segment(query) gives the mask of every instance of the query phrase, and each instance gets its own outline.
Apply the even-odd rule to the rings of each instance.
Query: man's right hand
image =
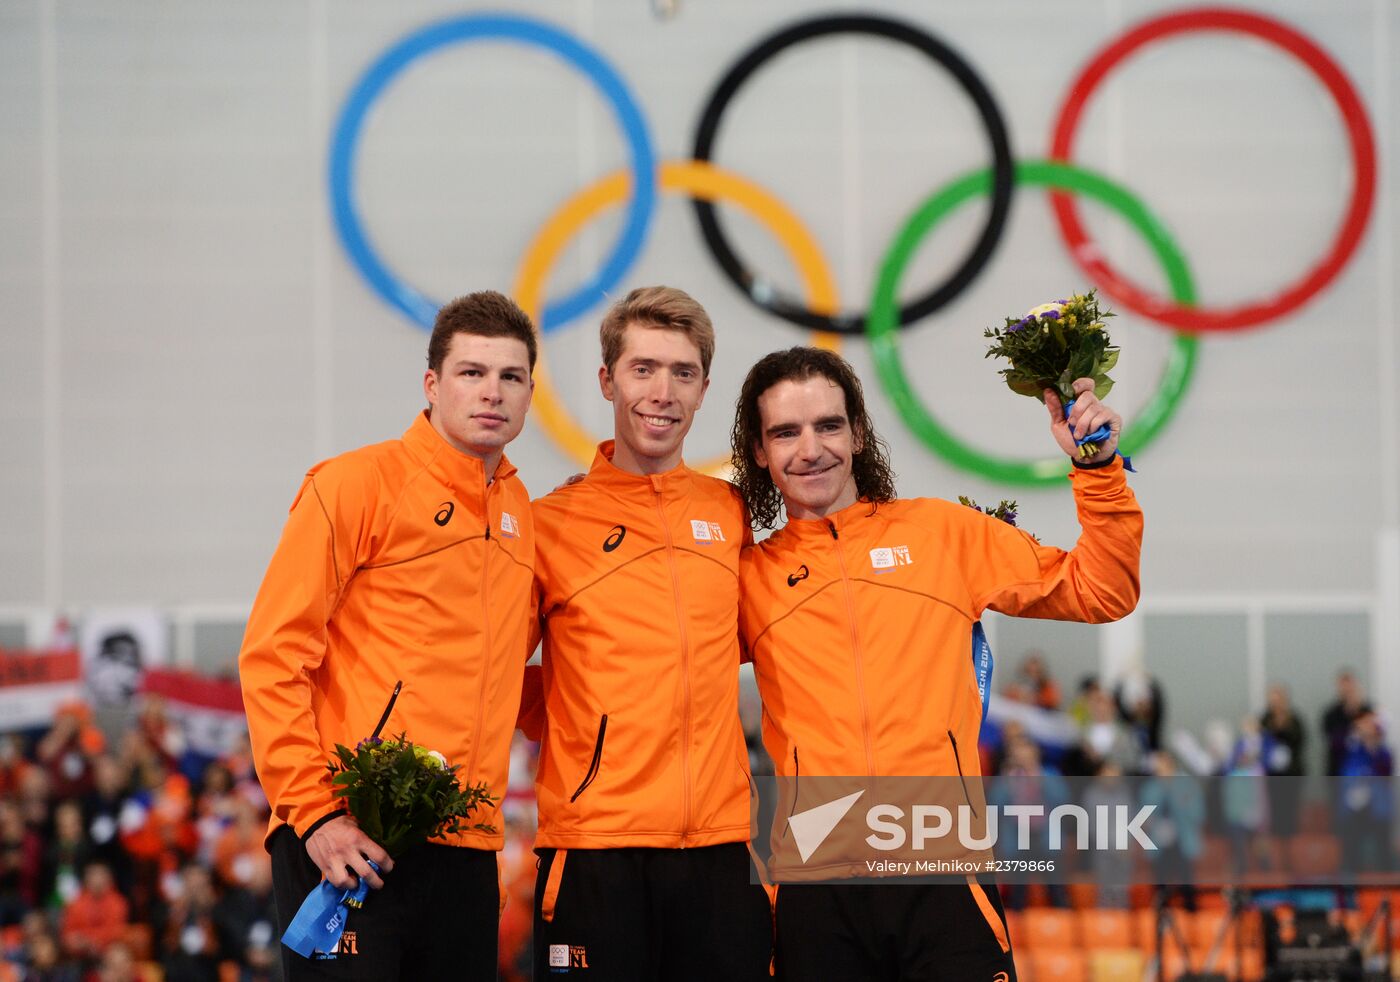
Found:
[[[387,852],[360,830],[353,817],[347,814],[325,822],[306,839],[305,848],[312,861],[319,867],[324,877],[336,888],[348,890],[356,887],[356,876],[365,880],[371,888],[380,889],[384,883],[367,861],[372,860],[385,874],[393,869],[393,863]]]

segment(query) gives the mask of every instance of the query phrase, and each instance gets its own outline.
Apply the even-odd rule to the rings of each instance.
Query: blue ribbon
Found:
[[[1111,428],[1105,423],[1093,431],[1081,437],[1075,439],[1076,446],[1082,446],[1087,443],[1102,443],[1111,437],[1112,433]],[[1114,454],[1123,458],[1125,470],[1137,474],[1131,463],[1131,458],[1116,450]],[[1065,418],[1068,419],[1076,400],[1071,400],[1063,408]]]
[[[982,728],[986,725],[990,691],[990,685],[994,664],[991,648],[981,623],[977,621],[972,626],[972,657],[975,676],[982,707]]]
[[[367,896],[370,885],[361,877],[356,886],[349,890],[342,890],[324,879],[309,893],[282,937],[282,943],[303,957],[312,959],[317,953],[328,954],[335,952],[346,924],[350,908],[361,908]],[[370,860],[366,861],[378,873],[380,867]]]

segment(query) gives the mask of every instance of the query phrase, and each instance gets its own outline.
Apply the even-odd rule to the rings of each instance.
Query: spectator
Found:
[[[117,759],[109,754],[104,754],[94,761],[94,790],[83,800],[83,809],[89,838],[96,858],[106,863],[112,871],[121,893],[128,893],[131,888],[131,857],[123,847],[118,836],[123,807],[127,797],[127,771]]]
[[[1029,849],[1019,849],[1019,833],[997,838],[998,857],[1033,862],[1050,860],[1048,841],[1048,815],[1056,807],[1069,801],[1068,788],[1057,770],[1042,763],[1039,746],[1029,739],[1019,737],[1008,745],[1005,765],[999,780],[993,787],[987,801],[1004,810],[1007,805],[1042,805],[1044,810],[1040,815],[1029,818]],[[1009,883],[1004,885],[1003,895],[1007,909],[1020,910],[1026,906],[1028,892],[1026,883]],[[1065,883],[1053,881],[1047,884],[1050,902],[1053,906],[1065,908],[1071,906]]]
[[[1158,751],[1148,760],[1153,774],[1140,788],[1141,804],[1155,806],[1153,818],[1153,841],[1159,848],[1152,855],[1153,872],[1167,903],[1174,895],[1180,897],[1186,910],[1196,910],[1196,890],[1193,882],[1194,866],[1203,849],[1202,831],[1205,817],[1205,803],[1203,793],[1196,779],[1179,773],[1174,759],[1169,752]]]
[[[1047,710],[1058,710],[1061,702],[1061,693],[1058,685],[1050,675],[1041,652],[1032,651],[1027,653],[1020,666],[1016,677],[1008,684],[1004,693],[1006,697],[1015,701],[1031,704]]]
[[[1066,756],[1065,771],[1069,776],[1088,776],[1097,774],[1106,762],[1112,762],[1120,773],[1134,773],[1139,766],[1141,756],[1137,742],[1130,731],[1118,718],[1115,707],[1108,694],[1095,687],[1086,698],[1087,720],[1081,731],[1080,743]]]
[[[1222,782],[1222,807],[1227,830],[1231,841],[1234,872],[1237,876],[1252,868],[1256,858],[1264,868],[1272,865],[1268,850],[1269,800],[1265,777],[1264,761],[1269,751],[1269,739],[1263,733],[1257,720],[1251,716],[1244,719]]]
[[[1271,793],[1272,829],[1275,835],[1288,837],[1298,833],[1306,736],[1301,716],[1291,703],[1289,691],[1285,685],[1275,684],[1269,688],[1266,708],[1260,719],[1261,729],[1270,742],[1264,761],[1265,772],[1271,777],[1283,779],[1270,782]]]
[[[127,900],[116,892],[111,870],[102,862],[92,862],[84,871],[82,888],[64,911],[62,917],[62,936],[64,950],[85,960],[99,958],[107,946],[120,939],[126,932],[129,910]]]
[[[0,797],[8,797],[18,792],[23,773],[32,766],[24,757],[24,741],[18,734],[0,734]]]
[[[75,800],[61,801],[54,812],[54,837],[47,849],[44,894],[47,905],[53,910],[61,910],[75,898],[80,890],[83,869],[97,857],[85,831],[81,807]]]
[[[220,943],[213,916],[216,897],[209,871],[200,865],[191,863],[182,869],[167,911],[161,942],[162,960],[166,982],[218,982]]]
[[[1098,847],[1091,852],[1091,867],[1097,886],[1097,905],[1102,908],[1127,909],[1130,905],[1129,885],[1132,881],[1133,857],[1128,851]],[[1125,779],[1123,770],[1111,757],[1102,762],[1094,779],[1085,790],[1082,805],[1090,815],[1132,813],[1136,804],[1132,789]],[[1101,807],[1108,811],[1098,812]],[[1124,811],[1116,811],[1120,806]]]
[[[1342,774],[1342,767],[1353,725],[1362,714],[1370,711],[1370,706],[1364,699],[1355,676],[1349,669],[1343,669],[1336,678],[1337,698],[1325,711],[1322,720],[1322,727],[1328,746],[1327,771],[1328,776],[1338,776]]]
[[[18,806],[8,798],[0,799],[0,927],[19,923],[27,911],[37,908],[40,895],[43,859],[43,841],[35,830],[28,827]]]
[[[1392,854],[1389,829],[1393,813],[1390,781],[1381,779],[1393,776],[1392,754],[1385,741],[1379,717],[1374,711],[1366,710],[1357,717],[1345,746],[1340,768],[1344,780],[1338,806],[1340,811],[1339,822],[1345,867],[1351,872],[1390,871]]]
[[[1139,666],[1127,674],[1119,683],[1115,691],[1115,699],[1121,717],[1131,730],[1144,753],[1155,753],[1162,749],[1161,738],[1161,728],[1165,711],[1164,700],[1160,685]]]
[[[144,973],[140,972],[132,951],[126,944],[118,942],[109,945],[102,957],[96,973],[96,982],[144,982]]]
[[[90,710],[82,703],[72,703],[59,708],[51,729],[39,742],[36,748],[37,761],[47,769],[50,780],[50,791],[56,799],[79,798],[91,792],[93,781],[93,759],[105,750],[105,738],[93,724]]]
[[[1068,711],[1077,726],[1082,729],[1088,724],[1090,715],[1089,704],[1096,694],[1104,692],[1096,675],[1085,675],[1080,681],[1076,696]]]
[[[34,935],[26,946],[26,970],[22,976],[23,982],[81,982],[81,970],[78,966],[64,962],[58,943],[49,932]]]

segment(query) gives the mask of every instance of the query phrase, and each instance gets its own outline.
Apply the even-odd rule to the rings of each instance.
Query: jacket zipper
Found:
[[[676,565],[671,531],[663,508],[661,489],[655,489],[657,510],[665,537],[668,561],[671,569],[679,635],[681,640],[683,705],[682,710],[682,754],[683,806],[682,847],[686,846],[691,823],[691,799],[689,753],[690,748],[691,704],[688,639],[685,628],[685,618],[682,605],[679,575]]]
[[[489,501],[489,490],[483,473],[482,495],[483,511],[485,516],[484,543],[480,594],[481,598],[484,643],[479,696],[468,768],[463,778],[467,782],[477,780],[477,767],[488,683],[489,669],[494,660],[491,655],[491,625],[488,598],[491,527],[491,517]]]
[[[835,544],[834,548],[838,559],[842,575],[842,581],[848,616],[848,622],[853,651],[863,740],[866,759],[867,774],[874,776],[876,772],[869,730],[868,710],[863,678],[863,661],[858,637],[856,631],[856,621],[847,572],[839,542],[839,534],[834,524],[828,521],[827,525]]]
[[[601,716],[593,757],[583,780],[570,799],[571,803],[575,802],[596,778],[600,766],[608,717],[607,713]]]
[[[965,801],[975,818],[978,814],[972,804],[960,760],[960,756],[956,739],[951,730],[947,731],[955,758],[955,763],[957,770]]]

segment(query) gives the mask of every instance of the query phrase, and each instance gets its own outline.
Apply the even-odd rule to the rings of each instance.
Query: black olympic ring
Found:
[[[916,48],[946,70],[970,96],[987,131],[993,157],[991,201],[986,223],[971,252],[946,280],[900,309],[898,322],[901,327],[913,323],[949,303],[972,283],[991,257],[1003,233],[1014,187],[1014,165],[1005,123],[990,90],[971,66],[957,53],[934,36],[903,21],[882,17],[855,14],[824,16],[798,22],[763,39],[740,58],[722,78],[708,100],[697,127],[692,157],[709,162],[722,114],[740,87],[762,64],[787,47],[816,37],[844,33],[869,34],[901,42]],[[754,289],[762,281],[749,270],[729,245],[713,204],[696,198],[693,203],[706,245],[727,277],[756,305],[792,323],[812,329],[851,334],[863,333],[866,313],[822,315],[776,292]]]

